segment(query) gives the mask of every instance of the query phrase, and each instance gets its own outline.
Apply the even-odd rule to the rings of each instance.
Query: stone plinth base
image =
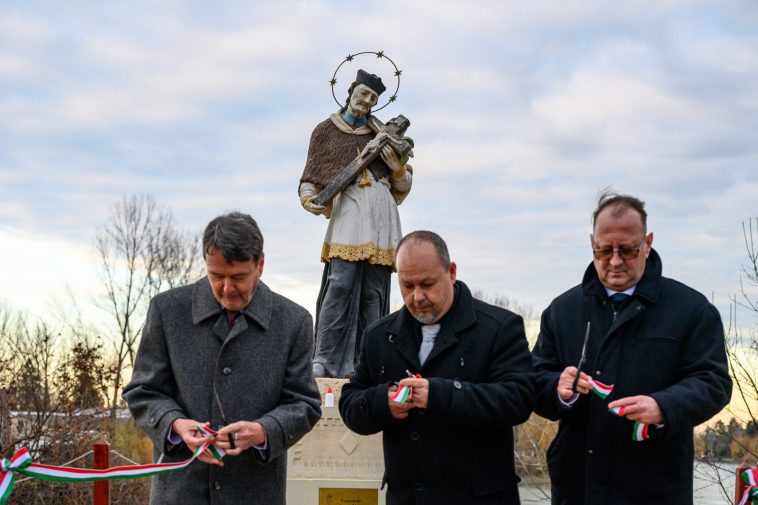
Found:
[[[288,461],[287,500],[289,505],[383,505],[385,501],[383,492],[379,490],[384,469],[381,433],[369,436],[361,436],[350,431],[342,422],[337,407],[342,385],[348,380],[342,379],[317,379],[322,398],[322,417],[313,430],[288,451]],[[327,386],[331,386],[335,397],[335,407],[323,407]]]

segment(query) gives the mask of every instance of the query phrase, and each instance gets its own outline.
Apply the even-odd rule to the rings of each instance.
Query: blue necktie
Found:
[[[611,304],[614,311],[614,321],[615,319],[615,314],[619,311],[622,306],[624,302],[630,295],[623,293],[615,293],[610,296]]]
[[[630,295],[629,295],[625,293],[615,293],[611,295],[610,296],[610,297],[613,303],[619,305],[625,301]]]

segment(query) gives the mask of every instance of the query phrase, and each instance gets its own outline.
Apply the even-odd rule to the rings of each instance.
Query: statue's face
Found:
[[[378,94],[366,85],[362,84],[358,84],[354,89],[350,97],[348,108],[348,111],[356,118],[360,118],[368,114],[369,110],[378,102]]]

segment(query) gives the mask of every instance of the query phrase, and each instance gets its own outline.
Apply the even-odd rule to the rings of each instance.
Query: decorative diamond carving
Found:
[[[340,438],[339,443],[342,448],[348,456],[358,447],[359,441],[355,435],[350,432],[346,433]]]

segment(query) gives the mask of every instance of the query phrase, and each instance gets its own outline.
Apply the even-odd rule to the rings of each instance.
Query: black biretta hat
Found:
[[[357,73],[356,82],[363,84],[367,86],[377,93],[377,95],[381,95],[386,89],[382,82],[380,77],[376,76],[375,74],[371,74],[361,69],[359,69]]]

